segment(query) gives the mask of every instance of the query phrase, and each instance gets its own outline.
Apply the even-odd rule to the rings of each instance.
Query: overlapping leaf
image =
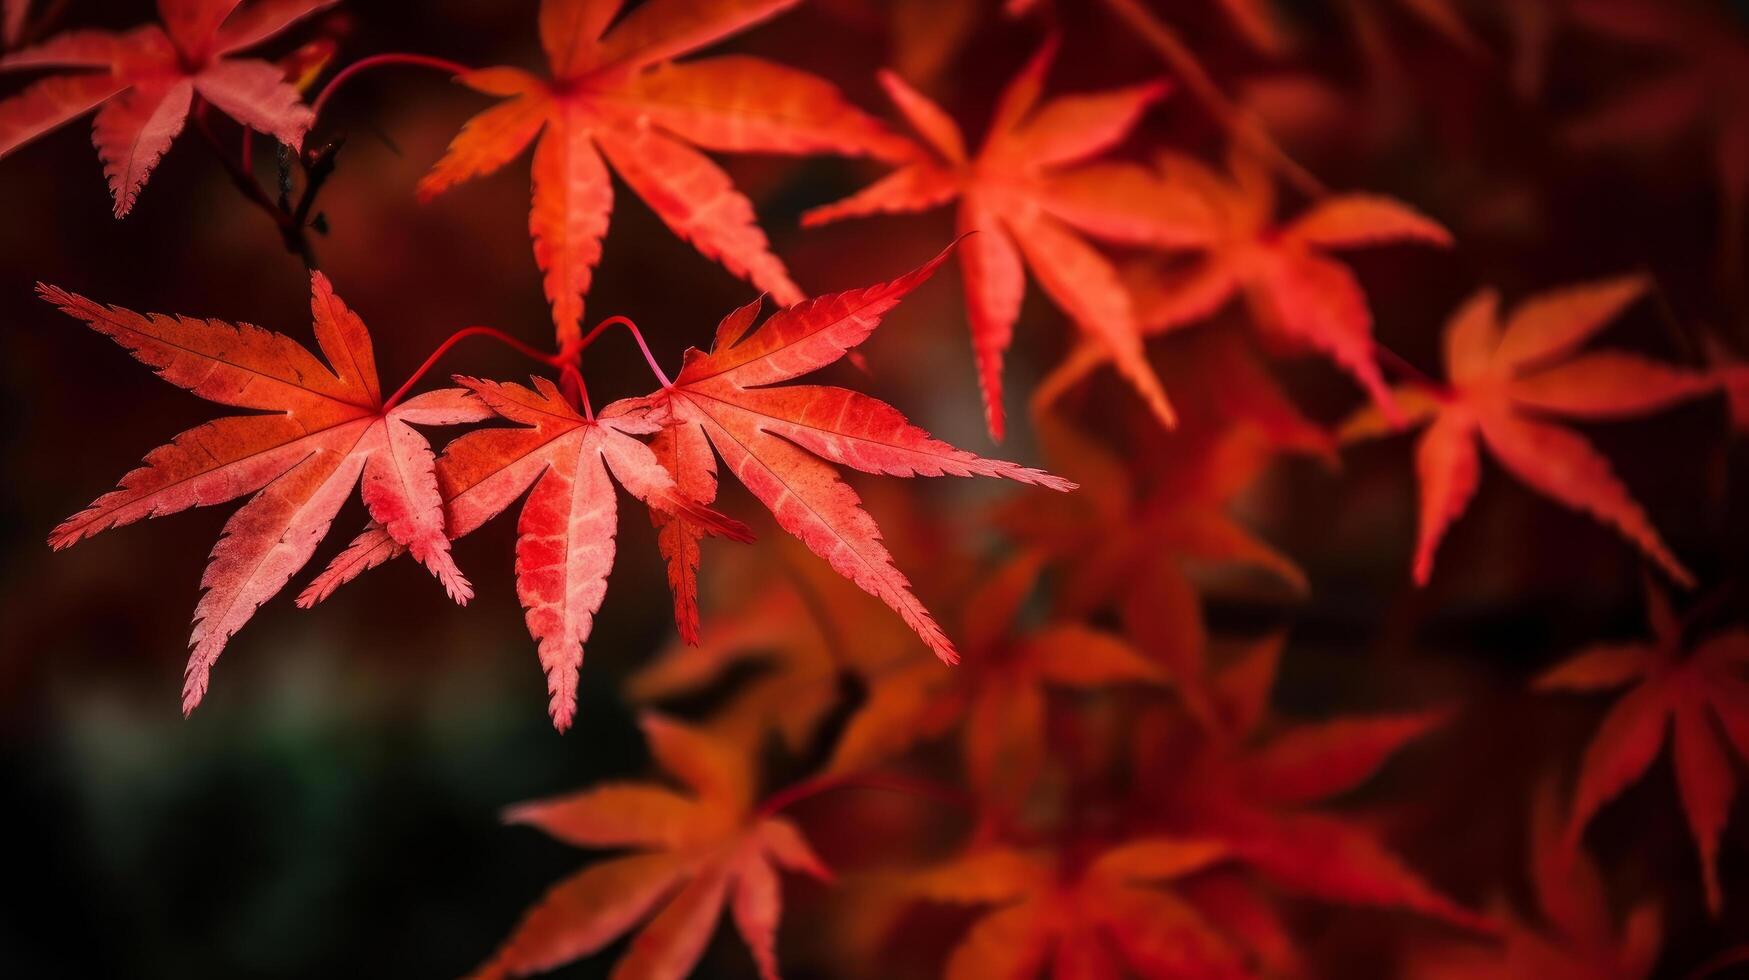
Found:
[[[1053,621],[1031,630],[1019,630],[1015,621],[1036,586],[1041,564],[1037,554],[1022,554],[995,568],[966,601],[963,618],[968,657],[960,670],[944,673],[928,660],[894,664],[868,675],[869,696],[846,723],[828,768],[835,772],[855,772],[885,763],[914,746],[958,728],[965,770],[971,786],[985,801],[1000,808],[1018,803],[1047,764],[1047,699],[1052,689],[1087,691],[1124,685],[1159,685],[1165,673],[1117,634],[1072,621]]]
[[[1717,915],[1724,899],[1717,868],[1720,837],[1737,791],[1731,753],[1749,761],[1749,631],[1737,628],[1714,634],[1692,650],[1684,650],[1683,628],[1662,592],[1648,582],[1648,605],[1653,635],[1649,642],[1601,645],[1582,652],[1544,675],[1537,683],[1540,689],[1588,692],[1633,685],[1607,714],[1584,754],[1565,838],[1574,847],[1594,814],[1647,772],[1669,738],[1672,745],[1681,803],[1700,856],[1708,907]]]
[[[998,846],[979,849],[919,874],[912,887],[917,897],[939,903],[995,908],[975,921],[949,957],[944,974],[947,980],[1019,980],[1128,976],[1230,980],[1253,977],[1245,954],[1191,904],[1164,886],[1230,859],[1229,851],[1216,841],[1161,836],[1135,838],[1101,848],[1088,858],[1078,858],[1070,847],[1057,852]]]
[[[1160,159],[1160,179],[1203,202],[1202,218],[1190,242],[1200,246],[1193,256],[1144,260],[1127,271],[1126,282],[1134,294],[1137,320],[1144,333],[1162,333],[1204,320],[1241,294],[1256,325],[1274,338],[1322,352],[1354,377],[1387,414],[1396,410],[1376,362],[1372,317],[1365,293],[1352,271],[1327,252],[1401,242],[1448,246],[1451,236],[1437,223],[1392,198],[1359,194],[1328,197],[1286,224],[1277,223],[1274,181],[1256,160],[1236,151],[1229,160],[1230,178],[1180,153],[1164,153]],[[1101,362],[1082,351],[1074,360],[1076,376]]]
[[[1210,671],[1209,690],[1218,727],[1201,726],[1190,739],[1188,758],[1167,747],[1186,744],[1171,726],[1145,725],[1137,729],[1139,765],[1158,778],[1144,777],[1158,814],[1176,832],[1221,842],[1239,860],[1286,889],[1328,901],[1405,909],[1479,931],[1489,931],[1487,923],[1434,888],[1390,850],[1377,834],[1352,816],[1324,810],[1320,804],[1364,786],[1395,753],[1445,720],[1445,712],[1344,718],[1294,725],[1261,735],[1279,655],[1279,638],[1253,645],[1230,663]]]
[[[544,79],[510,67],[487,68],[460,77],[464,85],[506,100],[471,119],[418,187],[423,199],[505,165],[538,136],[533,165],[533,202],[528,225],[561,345],[577,339],[583,308],[613,205],[608,164],[675,233],[708,257],[788,305],[803,297],[757,225],[752,204],[700,149],[730,152],[877,154],[895,153],[896,138],[844,100],[832,85],[812,75],[761,59],[734,55],[674,64],[673,60],[794,7],[800,0],[653,0],[618,18],[622,0],[543,0],[538,22],[552,77]]]
[[[187,431],[148,455],[143,466],[122,477],[119,487],[56,527],[49,540],[58,550],[113,526],[255,494],[226,524],[202,579],[183,693],[183,710],[192,711],[207,690],[210,670],[231,636],[307,562],[355,485],[386,539],[410,551],[438,577],[454,600],[465,602],[473,593],[451,558],[430,446],[411,425],[446,425],[488,418],[488,407],[459,389],[443,389],[389,404],[381,395],[370,337],[362,321],[341,302],[322,273],[312,274],[313,327],[327,365],[290,338],[248,324],[144,314],[99,304],[54,287],[39,285],[41,297],[111,338],[168,381],[219,404],[271,413],[222,418]]]
[[[240,10],[238,0],[159,0],[160,25],[148,25],[121,33],[86,29],[56,35],[40,45],[0,57],[0,70],[60,69],[0,103],[0,157],[87,112],[98,110],[92,137],[104,166],[118,219],[130,211],[150,174],[183,127],[197,97],[247,126],[297,148],[314,115],[276,64],[236,55],[273,37],[336,0],[256,0]]]
[[[970,156],[961,129],[942,108],[889,72],[880,77],[891,98],[923,141],[899,169],[856,195],[806,214],[804,226],[871,214],[923,211],[958,201],[957,228],[976,233],[962,246],[961,263],[971,334],[990,432],[999,439],[1003,435],[1002,364],[1025,293],[1025,266],[1053,301],[1105,351],[1158,417],[1170,425],[1175,418],[1163,388],[1145,358],[1134,311],[1110,261],[1080,237],[1082,233],[1109,241],[1157,247],[1200,243],[1205,223],[1198,200],[1149,179],[1141,168],[1128,164],[1087,162],[1123,140],[1152,103],[1167,93],[1164,83],[1152,82],[1104,92],[1040,101],[1045,77],[1057,51],[1055,41],[1046,44],[1005,88],[980,151]]]
[[[578,412],[550,381],[535,377],[533,390],[516,384],[459,379],[492,412],[522,427],[475,430],[449,444],[435,467],[448,537],[459,538],[473,531],[529,493],[519,516],[515,567],[518,594],[547,679],[549,712],[557,729],[568,730],[573,718],[584,647],[603,599],[615,557],[617,502],[613,479],[654,511],[682,515],[700,532],[751,540],[745,527],[686,499],[648,446],[633,436],[652,434],[656,425],[626,418],[591,419]],[[315,605],[343,583],[405,550],[388,528],[377,522],[360,535],[298,599],[301,606]]]
[[[1553,416],[1585,420],[1623,418],[1650,413],[1713,390],[1716,379],[1620,351],[1596,351],[1573,357],[1575,351],[1645,291],[1645,280],[1629,277],[1554,290],[1521,303],[1502,327],[1497,294],[1487,289],[1473,296],[1447,321],[1444,352],[1450,388],[1402,387],[1397,395],[1412,423],[1428,425],[1418,443],[1416,464],[1420,485],[1420,523],[1412,576],[1421,585],[1430,579],[1436,549],[1446,530],[1466,509],[1480,480],[1477,437],[1510,473],[1538,492],[1615,527],[1677,581],[1688,585],[1692,580],[1605,460],[1580,435],[1538,417]],[[1342,437],[1351,441],[1392,432],[1377,410],[1359,412],[1343,426]]]
[[[656,444],[682,494],[702,506],[715,498],[715,456],[770,510],[780,526],[829,563],[833,569],[894,609],[944,662],[958,661],[953,645],[895,567],[873,521],[829,463],[889,476],[992,476],[1066,492],[1073,484],[1035,469],[973,455],[930,437],[885,403],[848,389],[815,385],[770,386],[825,367],[867,338],[887,312],[946,260],[946,251],[927,264],[891,282],[811,299],[776,312],[755,330],[759,300],[728,315],[718,326],[711,353],[688,349],[682,370],[672,385],[650,396],[609,406],[603,417],[645,417],[665,427]],[[664,528],[659,542],[668,561],[684,635],[695,606],[698,529],[683,518]]]
[[[1649,897],[1635,903],[1618,929],[1598,867],[1588,855],[1572,852],[1562,828],[1555,794],[1546,786],[1538,793],[1531,819],[1529,852],[1530,876],[1540,915],[1540,925],[1508,912],[1502,914],[1503,928],[1500,942],[1486,946],[1439,944],[1421,949],[1410,960],[1408,974],[1414,980],[1548,980],[1555,977],[1606,980],[1644,980],[1653,973],[1663,936],[1658,901]]]
[[[474,975],[479,980],[543,973],[594,953],[636,928],[637,932],[611,974],[619,980],[673,980],[690,974],[707,947],[726,908],[765,980],[777,979],[776,937],[782,910],[781,869],[829,881],[831,874],[792,821],[754,809],[755,776],[743,749],[658,717],[646,716],[642,724],[655,760],[686,792],[650,783],[610,784],[565,797],[519,805],[507,813],[506,820],[535,826],[563,842],[586,848],[625,850],[632,852],[591,866],[555,886],[524,918],[496,955]]]

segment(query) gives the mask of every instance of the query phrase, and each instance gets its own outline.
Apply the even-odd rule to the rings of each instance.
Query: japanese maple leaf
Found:
[[[77,69],[41,79],[0,104],[0,156],[94,109],[98,109],[92,137],[104,166],[118,219],[130,212],[149,175],[184,126],[196,96],[250,128],[297,148],[314,115],[273,62],[234,55],[269,39],[336,0],[260,0],[237,12],[240,0],[158,0],[161,25],[148,25],[122,33],[80,29],[58,35],[39,45],[0,58],[0,69]]]
[[[1236,295],[1242,295],[1256,325],[1272,338],[1319,350],[1352,375],[1386,413],[1396,409],[1376,362],[1372,317],[1364,290],[1349,268],[1326,252],[1406,241],[1448,247],[1452,238],[1442,226],[1398,201],[1371,194],[1337,195],[1320,200],[1290,222],[1277,223],[1274,180],[1254,159],[1237,151],[1229,158],[1230,179],[1199,162],[1173,152],[1160,155],[1161,180],[1191,191],[1206,203],[1207,224],[1200,232],[1206,244],[1191,258],[1150,260],[1129,270],[1126,280],[1134,293],[1138,321],[1144,332],[1156,335],[1212,317]]]
[[[717,488],[714,448],[731,472],[771,511],[778,524],[829,563],[833,569],[891,607],[944,662],[959,660],[949,639],[911,591],[856,494],[828,464],[893,476],[992,476],[1067,492],[1075,485],[1036,469],[976,456],[930,437],[885,403],[853,390],[819,385],[771,386],[832,364],[873,333],[881,318],[945,260],[947,252],[897,280],[815,298],[778,311],[753,330],[761,304],[758,299],[728,315],[718,325],[711,353],[688,349],[679,377],[656,394],[608,407],[603,417],[647,416],[665,426],[653,443],[682,495],[701,505],[714,500]],[[659,537],[684,634],[695,609],[698,528],[684,518],[667,523]]]
[[[1138,727],[1139,764],[1147,775],[1139,777],[1156,797],[1157,814],[1173,832],[1222,842],[1235,858],[1284,888],[1327,901],[1405,909],[1479,931],[1489,931],[1488,923],[1437,891],[1397,857],[1374,832],[1353,817],[1325,810],[1319,805],[1363,786],[1398,751],[1442,722],[1448,713],[1440,711],[1339,719],[1266,728],[1268,694],[1274,682],[1280,649],[1278,638],[1257,643],[1215,674],[1210,685],[1221,727],[1200,726],[1189,734],[1148,725]],[[1188,745],[1187,751],[1168,751],[1161,746]]]
[[[1672,744],[1681,802],[1700,856],[1708,908],[1717,916],[1724,900],[1717,872],[1719,840],[1735,795],[1735,776],[1728,746],[1749,761],[1749,632],[1739,627],[1713,635],[1691,650],[1684,650],[1683,627],[1663,593],[1648,581],[1647,600],[1653,636],[1649,642],[1601,645],[1582,652],[1538,679],[1539,689],[1588,692],[1633,685],[1609,712],[1584,753],[1566,834],[1573,847],[1596,812],[1647,772],[1673,729]]]
[[[514,384],[458,378],[492,413],[521,426],[473,431],[448,444],[435,469],[447,535],[460,539],[529,494],[519,515],[515,565],[518,595],[547,680],[550,714],[557,730],[567,731],[573,719],[584,648],[604,596],[616,554],[617,498],[610,476],[651,509],[683,514],[698,531],[752,540],[746,528],[684,498],[649,447],[634,437],[655,432],[656,424],[640,418],[591,418],[579,413],[550,381],[536,377],[533,389]],[[362,572],[400,554],[405,548],[380,521],[365,530],[299,597],[299,605],[310,607]]]
[[[698,637],[681,638],[659,653],[627,681],[626,693],[634,702],[647,704],[698,696],[732,680],[738,681],[709,717],[708,729],[745,744],[758,745],[772,733],[797,754],[808,751],[815,733],[843,698],[842,683],[847,674],[865,676],[901,662],[908,665],[920,656],[913,633],[870,596],[823,565],[796,540],[783,538],[760,549],[739,550],[728,557],[741,561],[717,567],[719,585],[743,584],[738,593],[718,591],[716,606]]]
[[[963,758],[971,786],[989,802],[1003,806],[1020,800],[1046,764],[1048,695],[1052,689],[1087,691],[1123,685],[1161,684],[1164,672],[1116,634],[1074,621],[1054,621],[1030,630],[1016,630],[1015,622],[1036,585],[1042,564],[1038,554],[1021,554],[992,571],[965,603],[963,631],[968,653],[960,671],[944,672],[925,659],[889,665],[870,674],[868,699],[846,723],[828,770],[849,773],[882,764],[923,741],[939,737],[959,725]]]
[[[1290,452],[1333,458],[1332,440],[1298,411],[1231,333],[1208,331],[1182,338],[1165,376],[1177,393],[1185,426],[1123,460],[1109,447],[1051,414],[1038,416],[1038,438],[1052,467],[1078,481],[1085,489],[1071,497],[1016,501],[1001,512],[999,523],[1017,538],[1047,551],[1062,566],[1057,599],[1066,614],[1085,616],[1116,610],[1131,641],[1169,672],[1188,708],[1206,718],[1208,708],[1201,659],[1206,638],[1197,583],[1218,574],[1225,589],[1264,576],[1300,594],[1309,586],[1299,567],[1236,517],[1235,504],[1274,460]]]
[[[890,154],[896,138],[844,100],[832,84],[809,74],[753,57],[727,56],[683,63],[670,60],[716,42],[797,4],[800,0],[655,0],[639,5],[612,27],[622,0],[543,0],[538,25],[552,76],[544,79],[515,67],[488,68],[459,76],[462,83],[478,91],[507,99],[470,120],[417,189],[422,200],[503,166],[539,135],[533,163],[533,202],[528,224],[561,344],[576,340],[584,304],[613,205],[607,162],[674,232],[704,255],[788,305],[803,298],[757,225],[752,204],[699,148],[730,152]]]
[[[1253,976],[1244,954],[1191,904],[1163,886],[1230,859],[1228,851],[1216,841],[1160,836],[1132,838],[1079,857],[1071,847],[1059,852],[1002,846],[983,848],[919,874],[913,885],[917,897],[939,903],[996,908],[975,921],[948,958],[946,980],[1032,980],[1042,975],[1062,980],[1087,977],[1194,977],[1209,980],[1239,980]]]
[[[1454,313],[1445,328],[1445,360],[1450,389],[1431,390],[1427,386],[1398,389],[1411,424],[1429,424],[1418,443],[1416,464],[1420,485],[1420,523],[1412,576],[1419,585],[1430,579],[1436,549],[1447,528],[1464,512],[1476,489],[1480,474],[1476,443],[1478,437],[1509,472],[1538,492],[1614,526],[1677,581],[1689,585],[1693,579],[1667,547],[1606,461],[1579,435],[1538,416],[1596,419],[1624,418],[1649,413],[1712,390],[1715,380],[1621,351],[1597,351],[1572,357],[1577,348],[1646,291],[1645,279],[1626,277],[1549,291],[1520,304],[1502,326],[1498,315],[1499,297],[1493,290],[1481,290]],[[1392,432],[1374,410],[1362,410],[1342,426],[1341,438],[1351,441]]]
[[[682,785],[684,792],[651,783],[614,783],[569,796],[512,807],[505,819],[534,826],[566,843],[593,849],[622,849],[632,852],[598,863],[559,883],[529,911],[499,951],[475,976],[480,980],[545,972],[594,953],[642,924],[612,972],[617,979],[678,978],[689,975],[707,947],[726,907],[765,980],[777,980],[776,935],[782,910],[781,869],[830,881],[831,874],[792,821],[754,808],[754,775],[745,751],[677,723],[646,715],[641,723],[656,763]]]
[[[1618,929],[1598,867],[1587,855],[1570,852],[1560,820],[1556,795],[1546,785],[1537,795],[1531,819],[1529,854],[1530,876],[1540,916],[1540,926],[1505,911],[1501,941],[1486,947],[1442,943],[1421,949],[1410,959],[1408,975],[1415,980],[1548,980],[1555,977],[1577,980],[1647,980],[1655,965],[1663,936],[1657,899],[1638,901]]]
[[[1633,44],[1662,49],[1669,55],[1667,66],[1649,80],[1637,84],[1570,126],[1566,136],[1579,147],[1629,146],[1662,148],[1687,130],[1704,129],[1714,142],[1714,165],[1720,192],[1727,269],[1734,272],[1741,264],[1746,209],[1749,205],[1749,104],[1737,94],[1749,87],[1749,42],[1739,21],[1704,4],[1621,0],[1569,0],[1569,14],[1584,28]]]
[[[1110,261],[1081,238],[1077,231],[1110,241],[1150,245],[1181,245],[1199,242],[1198,201],[1153,181],[1135,164],[1085,162],[1121,141],[1167,86],[1159,82],[1038,102],[1057,45],[1048,41],[1004,90],[981,150],[969,156],[962,132],[945,111],[889,71],[879,77],[889,96],[924,141],[910,162],[860,193],[803,215],[803,226],[886,212],[916,212],[958,202],[957,224],[961,232],[977,232],[962,245],[961,264],[971,335],[990,433],[1003,436],[1002,365],[1026,289],[1022,261],[1057,306],[1104,349],[1158,417],[1170,425],[1175,418],[1163,388],[1145,358],[1133,309]]]
[[[457,602],[465,602],[473,592],[451,558],[430,446],[411,425],[447,425],[489,418],[488,408],[459,388],[431,391],[403,400],[382,398],[370,338],[362,321],[335,295],[327,278],[317,271],[311,277],[314,332],[327,364],[288,337],[249,324],[135,313],[39,284],[42,298],[112,339],[168,381],[216,403],[269,413],[227,417],[190,429],[147,455],[144,465],[123,476],[118,487],[55,528],[48,541],[57,551],[110,527],[255,494],[228,520],[202,578],[203,595],[197,606],[183,693],[183,712],[192,711],[207,690],[210,670],[231,636],[307,562],[355,485],[384,533],[428,567]]]

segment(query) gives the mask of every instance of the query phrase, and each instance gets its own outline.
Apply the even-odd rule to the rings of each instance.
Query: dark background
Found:
[[[129,308],[251,321],[308,341],[307,278],[264,219],[240,200],[191,131],[177,140],[126,221],[115,222],[83,121],[0,160],[0,812],[8,851],[0,881],[0,976],[453,976],[479,963],[533,899],[588,857],[495,818],[505,804],[644,770],[644,753],[618,680],[671,637],[668,602],[648,522],[625,509],[619,562],[585,664],[577,727],[558,737],[510,582],[511,521],[500,519],[456,549],[481,594],[465,611],[448,605],[425,573],[402,561],[372,573],[311,614],[278,596],[233,640],[192,720],[176,711],[186,635],[203,561],[229,506],[121,528],[59,555],[43,543],[49,531],[177,431],[214,416],[214,408],[159,382],[113,345],[34,299],[38,279]],[[1298,610],[1278,705],[1310,715],[1442,695],[1471,707],[1396,779],[1424,821],[1411,857],[1464,900],[1483,901],[1522,823],[1521,792],[1541,765],[1570,764],[1603,708],[1599,699],[1531,699],[1523,680],[1585,642],[1642,635],[1638,567],[1626,545],[1588,520],[1535,497],[1488,465],[1478,502],[1448,537],[1435,586],[1419,593],[1405,582],[1415,497],[1401,439],[1347,452],[1341,472],[1290,463],[1249,498],[1247,516],[1310,572],[1314,599]],[[1396,194],[1449,224],[1462,245],[1448,256],[1401,248],[1355,254],[1385,343],[1434,374],[1443,316],[1479,283],[1500,285],[1510,301],[1547,286],[1638,268],[1660,283],[1603,340],[1698,365],[1702,331],[1718,331],[1745,354],[1744,269],[1719,268],[1719,206],[1703,132],[1635,157],[1574,153],[1553,136],[1560,123],[1634,79],[1646,60],[1562,36],[1546,90],[1526,99],[1504,79],[1509,36],[1485,17],[1478,23],[1498,57],[1465,56],[1409,21],[1388,20],[1406,65],[1407,122],[1369,144],[1329,130],[1293,147],[1330,184]],[[411,187],[482,98],[420,69],[387,69],[350,84],[312,138],[349,137],[320,205],[333,231],[316,248],[337,289],[373,329],[384,384],[395,386],[453,329],[484,322],[542,344],[550,327],[526,236],[527,158],[419,207]],[[1745,460],[1716,398],[1645,420],[1587,428],[1677,552],[1699,572],[1703,623],[1741,619],[1746,548]],[[802,287],[818,293],[888,278],[914,266],[950,239],[946,212],[799,231],[798,213],[854,189],[879,170],[849,161],[727,160]],[[631,314],[668,365],[751,292],[672,237],[622,185],[587,318]],[[1599,821],[1596,840],[1632,852],[1627,880],[1675,882],[1665,969],[1674,977],[1749,927],[1743,916],[1749,850],[1741,811],[1727,831],[1723,862],[1730,917],[1707,924],[1667,760]],[[890,318],[868,349],[873,377],[858,381],[949,441],[986,453],[954,272],[945,272]],[[537,64],[534,2],[357,3],[268,47],[276,55],[323,31],[341,36],[339,63],[387,50],[431,53],[473,64]],[[831,76],[863,107],[887,115],[872,76],[889,49],[881,5],[840,0],[796,11],[729,44]],[[990,101],[1042,32],[991,13],[931,89],[976,137]],[[1058,5],[1066,47],[1052,87],[1071,91],[1159,75],[1157,63],[1091,3]],[[1032,292],[1010,374],[1011,458],[1039,462],[1023,422],[1024,392],[1064,346],[1061,318]],[[1302,4],[1311,69],[1358,94],[1370,84],[1364,60],[1336,18]],[[630,343],[614,336],[592,351],[586,370],[597,404],[650,387]],[[1289,362],[1281,373],[1312,414],[1334,421],[1356,402],[1348,383],[1321,363]],[[1177,17],[1225,81],[1263,68],[1201,9]],[[1192,101],[1179,94],[1150,116],[1149,131],[1213,153],[1214,132]],[[127,26],[151,16],[145,3],[73,2],[66,24]],[[458,350],[447,368],[518,379],[526,364],[482,343]],[[915,483],[904,490],[968,524],[967,488]],[[747,973],[746,954],[724,942],[702,972]],[[342,513],[320,563],[365,519],[356,500]],[[1091,412],[1126,413],[1128,396],[1107,379]],[[752,521],[759,506],[736,490],[723,509]],[[830,962],[799,959],[793,975],[834,975]],[[608,955],[558,975],[606,975]],[[800,890],[788,937],[818,891]]]

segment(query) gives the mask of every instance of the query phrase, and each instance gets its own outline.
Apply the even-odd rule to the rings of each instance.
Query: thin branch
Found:
[[[453,76],[469,72],[474,69],[460,63],[437,57],[407,53],[386,53],[368,57],[352,63],[340,71],[325,85],[311,105],[314,115],[319,119],[326,104],[345,83],[356,76],[372,69],[393,65],[404,65],[428,68],[448,73]]]
[[[659,366],[637,325],[628,317],[616,315],[608,318],[599,323],[573,347],[569,346],[561,353],[562,357],[580,362],[581,354],[608,328],[615,325],[624,325],[631,332],[651,371],[664,389],[672,388],[672,382]]]
[[[383,408],[385,412],[399,403],[417,382],[434,367],[441,357],[462,340],[476,336],[489,337],[531,358],[549,366],[556,366],[556,358],[541,351],[496,328],[476,325],[461,329],[445,340],[420,366],[384,403]]]

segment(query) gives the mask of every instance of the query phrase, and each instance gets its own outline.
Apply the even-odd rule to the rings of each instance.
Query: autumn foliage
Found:
[[[1749,430],[1749,19],[1729,5],[1653,0],[1209,0],[528,0],[503,39],[457,38],[448,55],[356,50],[339,0],[157,0],[156,17],[122,29],[69,5],[6,0],[0,12],[0,173],[25,168],[87,115],[115,219],[236,212],[308,286],[309,304],[253,326],[238,308],[104,287],[118,254],[80,255],[76,279],[12,269],[42,300],[11,329],[40,331],[69,378],[104,345],[54,331],[71,318],[225,415],[175,432],[89,505],[42,531],[55,552],[142,519],[230,504],[215,542],[161,536],[204,556],[180,700],[187,727],[215,724],[203,704],[268,696],[234,665],[301,621],[275,610],[369,604],[378,621],[468,623],[494,589],[515,596],[543,681],[517,664],[543,738],[609,778],[496,801],[505,823],[589,852],[514,902],[524,913],[453,969],[510,978],[587,965],[630,980],[702,975],[1253,980],[1312,977],[1703,978],[1749,964],[1745,836],[1732,808],[1749,754],[1749,608],[1743,605],[1741,434]],[[1568,204],[1555,158],[1632,170],[1617,151],[1658,151],[1679,133],[1691,157],[1675,183],[1705,197],[1706,225],[1633,228],[1666,251],[1587,250],[1584,216],[1615,232],[1610,201]],[[514,200],[514,254],[469,252],[476,277],[531,301],[477,324],[458,280],[394,301],[381,283],[484,230]],[[417,174],[361,197],[336,108],[396,70],[405,84],[372,127]],[[142,193],[175,144],[200,142],[216,191],[197,203]],[[445,231],[373,253],[373,224],[412,213]],[[450,625],[422,635],[420,656],[495,657]],[[387,133],[402,108],[444,134],[405,152]],[[610,722],[647,749],[648,768],[592,742]],[[1486,144],[1493,111],[1533,144],[1516,158]],[[640,645],[600,625],[637,616],[667,639]],[[126,401],[156,425],[161,392],[128,383]],[[424,587],[395,600],[395,562]],[[921,477],[991,478],[926,492]],[[1491,726],[1515,711],[1525,745]],[[1563,72],[1563,56],[1610,66]]]

